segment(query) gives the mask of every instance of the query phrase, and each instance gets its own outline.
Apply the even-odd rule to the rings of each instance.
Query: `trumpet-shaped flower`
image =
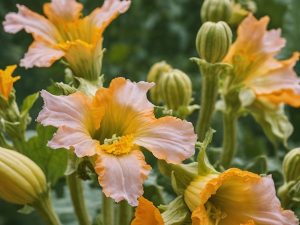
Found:
[[[34,40],[25,56],[21,61],[21,67],[30,68],[35,66],[40,67],[49,67],[57,60],[63,57],[67,62],[75,75],[92,79],[96,79],[100,74],[101,61],[100,58],[102,54],[102,35],[106,27],[121,13],[126,12],[130,5],[130,1],[126,0],[122,1],[118,0],[105,0],[102,8],[97,8],[85,17],[81,17],[81,13],[83,6],[75,0],[52,0],[51,3],[44,4],[44,9],[45,17],[34,12],[22,5],[17,5],[18,9],[18,13],[8,13],[3,23],[5,31],[11,33],[16,33],[23,29],[27,32],[32,34]]]
[[[12,66],[7,66],[5,70],[0,70],[0,95],[6,100],[8,100],[10,94],[12,90],[14,82],[15,82],[21,78],[19,76],[13,77],[12,78],[12,74],[16,68],[16,65],[10,65]]]
[[[280,61],[275,57],[285,45],[286,40],[280,37],[281,32],[279,29],[267,31],[267,26],[269,22],[269,18],[267,17],[257,20],[251,13],[240,25],[238,29],[238,36],[235,42],[231,47],[224,61],[224,62],[232,64],[234,67],[234,77],[232,83],[234,85],[242,85],[253,90],[258,98],[262,97],[267,99],[271,102],[275,104],[285,103],[295,107],[300,107],[300,81],[293,69],[299,57],[299,53],[295,52],[290,59]]]
[[[199,176],[189,184],[184,193],[184,199],[192,214],[192,225],[297,225],[300,223],[292,211],[281,209],[279,201],[276,196],[273,180],[270,176],[262,177],[252,173],[233,168],[226,171],[220,174],[210,174],[206,176]],[[164,224],[162,216],[152,203],[142,197],[141,196],[132,225],[160,225]]]
[[[171,163],[179,163],[183,160],[193,155],[196,138],[192,124],[173,117],[165,117],[156,119],[153,112],[154,107],[147,99],[146,92],[155,84],[144,82],[134,83],[123,78],[116,78],[111,83],[109,88],[100,88],[97,92],[95,96],[91,97],[79,92],[66,96],[55,96],[45,91],[41,91],[45,104],[43,109],[40,113],[37,120],[44,125],[50,125],[58,127],[58,131],[48,145],[53,149],[61,148],[74,149],[75,154],[79,157],[90,156],[95,156],[95,169],[99,176],[99,182],[106,196],[113,198],[118,202],[124,199],[128,201],[131,205],[137,205],[137,198],[143,194],[142,185],[150,170],[150,166],[146,164],[142,153],[139,146],[146,148],[153,153],[155,157],[165,160]]]

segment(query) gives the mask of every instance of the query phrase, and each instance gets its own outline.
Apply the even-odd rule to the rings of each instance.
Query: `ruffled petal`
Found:
[[[24,58],[21,61],[20,65],[26,68],[31,68],[35,66],[38,67],[49,67],[57,60],[64,56],[64,52],[60,50],[51,47],[45,43],[36,41],[34,42],[33,42],[29,48],[28,52],[26,53]]]
[[[158,209],[154,206],[152,202],[149,201],[143,197],[140,197],[138,201],[139,202],[135,212],[135,217],[131,224],[132,225],[164,225],[163,219]]]
[[[268,94],[262,94],[258,95],[258,98],[261,99],[266,99],[267,101],[272,103],[276,105],[283,104],[281,103],[287,104],[293,107],[300,107],[300,95],[295,93],[291,90],[280,90],[282,91],[275,92]]]
[[[256,60],[260,58],[263,58],[276,55],[285,45],[285,40],[280,37],[282,31],[276,30],[267,31],[267,26],[269,22],[269,17],[264,17],[258,21],[252,14],[248,14],[250,15],[242,21],[238,28],[238,35],[236,40],[231,47],[224,61],[231,63],[236,55],[246,55],[251,57],[255,56]]]
[[[200,206],[192,212],[192,225],[214,225],[214,222],[210,220],[209,216],[208,215],[204,206]]]
[[[53,24],[49,22],[46,18],[34,12],[33,12],[26,7],[22,5],[17,5],[18,9],[18,13],[8,13],[5,18],[5,21],[3,22],[4,28],[5,31],[9,33],[16,33],[23,29],[27,32],[33,34],[33,36],[37,39],[41,39],[49,43],[54,44],[56,43],[57,39],[59,39],[59,34],[57,30]]]
[[[125,1],[117,0],[105,0],[103,6],[100,8],[96,8],[88,17],[94,25],[98,27],[103,31],[118,15],[126,12],[130,6],[131,2],[130,0],[123,0]]]
[[[283,210],[277,197],[273,180],[272,180],[271,176],[261,177],[255,174],[237,169],[229,169],[215,178],[208,181],[200,190],[199,195],[202,203],[197,210],[202,213],[198,214],[197,218],[205,218],[201,207],[209,202],[212,205],[223,212],[219,225],[245,224],[252,224],[269,225],[298,225],[299,221],[291,210]]]
[[[138,206],[138,199],[143,193],[143,182],[147,177],[151,168],[150,166],[146,164],[143,154],[138,150],[133,150],[131,153],[119,156],[115,156],[111,154],[99,153],[96,163],[95,170],[99,176],[98,178],[99,182],[103,189],[103,191],[107,197],[113,198],[116,202],[120,202],[122,200],[126,200],[130,205],[134,206]]]
[[[136,144],[144,147],[153,153],[156,158],[165,160],[170,163],[179,163],[193,155],[195,150],[195,145],[197,137],[194,131],[193,125],[189,122],[180,120],[169,116],[154,120],[146,125],[147,126],[140,127],[136,134],[136,138],[135,142]]]
[[[81,3],[76,2],[76,0],[53,0],[49,3],[44,4],[44,12],[48,18],[52,21],[69,22],[73,21],[79,18],[80,17],[83,6]]]
[[[300,95],[300,80],[297,75],[295,71],[293,69],[296,63],[299,59],[299,53],[297,52],[293,54],[293,55],[290,59],[282,61],[279,62],[281,66],[275,69],[269,71],[265,74],[253,80],[249,85],[257,94],[268,94],[282,90],[291,90],[295,93]]]
[[[52,140],[48,142],[48,146],[54,149],[64,148],[67,149],[74,149],[74,151],[77,156],[78,157],[91,156],[95,155],[100,146],[98,141],[91,138],[91,136],[87,131],[83,129],[82,130],[76,129],[78,130],[68,127],[63,126],[58,128],[58,130],[53,137]]]
[[[75,93],[67,96],[55,96],[44,90],[40,92],[44,100],[44,105],[43,109],[39,114],[37,120],[39,122],[46,126],[50,125],[55,127],[59,127],[63,126],[71,128],[80,130],[84,129],[89,132],[93,132],[95,128],[95,125],[93,121],[92,108],[90,102],[89,97],[84,94],[80,92]]]

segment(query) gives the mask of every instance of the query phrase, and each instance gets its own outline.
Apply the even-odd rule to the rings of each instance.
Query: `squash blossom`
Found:
[[[18,13],[8,13],[3,23],[5,31],[9,33],[16,33],[23,29],[28,33],[32,34],[34,40],[25,56],[21,61],[20,65],[26,68],[37,67],[49,67],[57,60],[63,58],[67,63],[75,76],[84,77],[90,80],[96,80],[100,74],[102,50],[102,35],[107,26],[121,13],[126,12],[130,5],[131,1],[109,0],[105,0],[103,6],[92,11],[88,16],[82,17],[81,12],[84,6],[74,0],[52,0],[51,3],[45,3],[43,10],[46,17],[38,14],[32,11],[25,6],[21,5],[17,5],[18,9]]]
[[[10,94],[13,88],[13,83],[20,79],[20,76],[12,77],[12,74],[16,68],[16,65],[10,65],[12,66],[7,66],[5,70],[1,70],[0,68],[0,95],[6,100],[8,100]]]
[[[109,88],[100,88],[93,97],[78,92],[67,96],[55,96],[45,91],[41,93],[45,104],[37,119],[41,123],[46,126],[51,125],[59,129],[53,138],[48,144],[52,149],[64,148],[73,150],[78,157],[91,156],[95,159],[95,169],[98,174],[99,182],[106,196],[112,198],[118,202],[124,199],[132,205],[137,205],[137,198],[143,194],[143,183],[150,171],[150,166],[146,164],[139,146],[146,148],[153,153],[156,158],[165,160],[171,163],[179,163],[193,155],[196,139],[192,123],[169,116],[157,119],[154,115],[154,107],[147,99],[147,91],[155,84],[144,82],[135,83],[123,78],[117,78],[111,81]]]
[[[285,46],[286,40],[280,37],[281,33],[280,29],[267,31],[267,26],[269,22],[269,17],[264,17],[258,21],[251,13],[240,25],[238,29],[238,35],[236,40],[231,47],[227,55],[223,61],[226,63],[232,64],[234,68],[234,72],[231,84],[231,88],[243,86],[242,87],[251,89],[255,94],[257,99],[263,99],[276,105],[283,103],[296,107],[300,107],[300,81],[293,69],[299,58],[299,53],[295,52],[289,59],[283,60],[279,60],[275,58],[283,47]]]
[[[271,176],[262,177],[250,172],[244,171],[234,168],[221,173],[212,173],[205,176],[199,176],[193,181],[189,185],[184,192],[184,199],[192,214],[192,225],[298,225],[299,221],[291,210],[283,210],[276,195],[274,184]],[[141,197],[135,215],[132,225],[163,225],[162,216],[152,203]]]

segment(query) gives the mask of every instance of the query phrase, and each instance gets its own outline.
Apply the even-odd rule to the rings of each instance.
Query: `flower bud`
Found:
[[[230,1],[231,0],[205,0],[202,6],[201,11],[201,16],[202,22],[210,21],[214,22],[223,21],[228,22],[231,17],[232,11],[232,5]]]
[[[159,90],[159,83],[160,79],[163,75],[163,74],[172,70],[172,67],[164,61],[162,61],[154,64],[151,68],[147,76],[147,81],[150,82],[154,82],[156,85],[152,88],[150,90],[150,97],[152,101],[154,104],[158,104],[161,102],[161,98]]]
[[[287,183],[291,181],[294,181],[300,178],[300,148],[296,148],[296,149],[291,150],[285,157],[283,161],[283,173],[286,184]]]
[[[231,45],[232,39],[232,33],[230,28],[225,22],[221,21],[216,23],[212,22],[205,22],[200,28],[196,38],[196,48],[200,57],[210,63],[214,63],[221,62],[226,55]]]
[[[15,151],[2,148],[0,148],[0,188],[0,198],[11,203],[24,205],[28,204],[32,204],[38,201],[41,196],[47,193],[47,189],[46,180],[45,176],[41,169],[31,160],[25,156]]]
[[[161,98],[168,108],[176,111],[177,110],[182,106],[188,106],[191,100],[192,96],[192,84],[190,78],[183,72],[177,69],[174,69],[166,73],[160,78],[159,87]]]

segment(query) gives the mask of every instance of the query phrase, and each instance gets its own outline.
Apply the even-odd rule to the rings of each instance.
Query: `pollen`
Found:
[[[114,136],[110,139],[105,139],[103,144],[100,146],[101,150],[109,154],[112,154],[117,156],[127,154],[131,152],[134,146],[133,139],[133,135],[127,135],[119,137],[116,137],[116,135],[112,135]]]

